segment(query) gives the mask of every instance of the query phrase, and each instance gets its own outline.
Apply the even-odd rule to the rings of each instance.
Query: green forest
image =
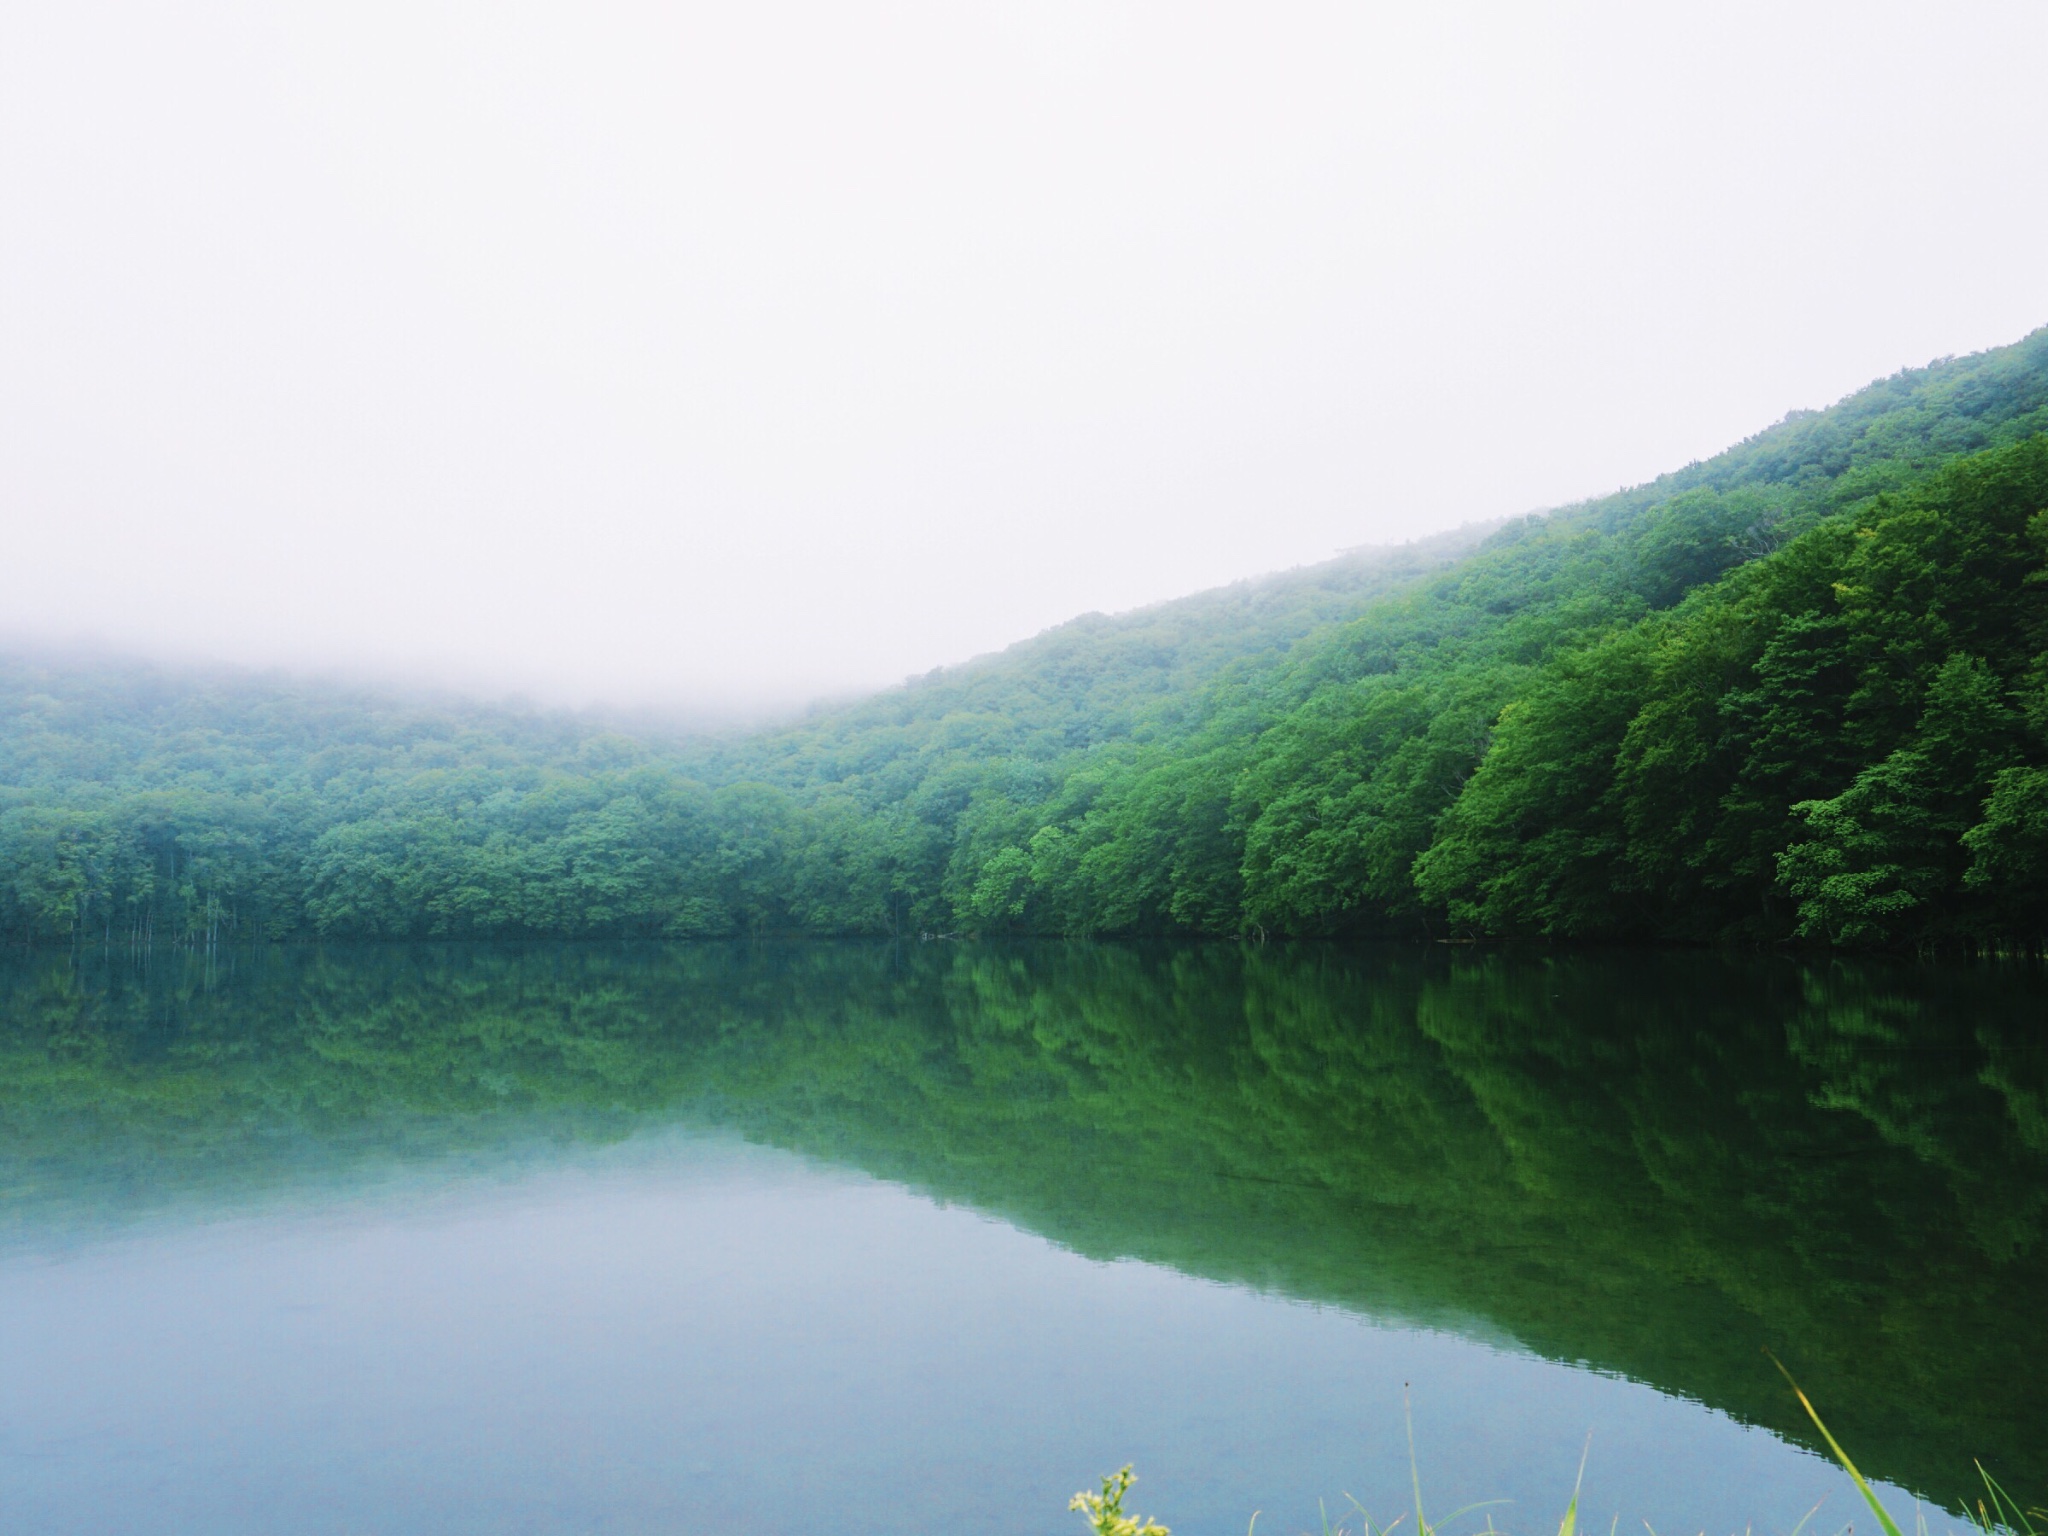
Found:
[[[387,694],[292,679],[17,650],[0,664],[0,929],[19,942],[146,946],[289,938],[982,934],[1345,936],[1739,942],[1917,949],[2037,949],[2048,924],[2048,328],[2008,347],[1901,373],[1641,487],[1543,514],[1332,562],[1119,616],[1086,616],[1006,651],[774,729],[713,737],[623,731],[596,717]]]

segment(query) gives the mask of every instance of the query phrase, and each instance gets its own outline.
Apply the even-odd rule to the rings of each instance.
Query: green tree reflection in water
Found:
[[[1652,955],[1046,944],[885,948],[811,943],[782,946],[471,946],[261,951],[129,968],[38,956],[0,970],[0,1183],[7,1240],[40,1242],[182,1201],[238,1206],[374,1179],[381,1167],[445,1158],[503,1159],[563,1139],[618,1139],[654,1122],[720,1126],[983,1209],[1093,1256],[1134,1257],[1295,1297],[1512,1340],[1539,1354],[1626,1375],[1812,1443],[1760,1346],[1790,1362],[1867,1470],[1947,1503],[1970,1483],[1975,1455],[2020,1489],[2046,1488],[2048,1092],[2039,973],[2031,969]]]

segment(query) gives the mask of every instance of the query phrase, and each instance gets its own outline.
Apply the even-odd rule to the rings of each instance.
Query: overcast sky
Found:
[[[242,661],[362,669],[581,702],[773,702],[879,684],[997,647],[1087,609],[1115,610],[1372,543],[1558,503],[1648,478],[1903,366],[2012,341],[2048,319],[2048,4],[1606,5],[944,3],[102,4],[0,7],[0,631]]]

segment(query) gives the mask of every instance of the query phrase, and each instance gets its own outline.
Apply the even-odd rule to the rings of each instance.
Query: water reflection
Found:
[[[6,1239],[17,1253],[91,1241],[108,1230],[334,1198],[423,1165],[496,1167],[666,1124],[720,1129],[908,1185],[1102,1259],[1139,1258],[1186,1274],[1514,1344],[1689,1397],[1803,1444],[1809,1438],[1759,1349],[1770,1344],[1800,1373],[1867,1470],[1949,1503],[1980,1456],[2017,1488],[2048,1489],[2043,1359],[2048,1112],[2039,981],[2032,971],[1727,958],[1057,945],[875,948],[815,945],[279,950],[131,968],[39,955],[0,971],[0,1161]]]

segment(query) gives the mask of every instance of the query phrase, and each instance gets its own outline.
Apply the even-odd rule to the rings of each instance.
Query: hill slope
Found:
[[[336,690],[16,659],[0,677],[0,923],[22,937],[719,933],[739,931],[1353,932],[1784,938],[1855,944],[2038,942],[2048,884],[2048,684],[2041,610],[2048,527],[2048,330],[2007,348],[1904,373],[1644,486],[1497,529],[1344,560],[1111,619],[1090,616],[1005,652],[773,732],[692,747],[628,739],[576,720],[462,706],[423,708]]]

